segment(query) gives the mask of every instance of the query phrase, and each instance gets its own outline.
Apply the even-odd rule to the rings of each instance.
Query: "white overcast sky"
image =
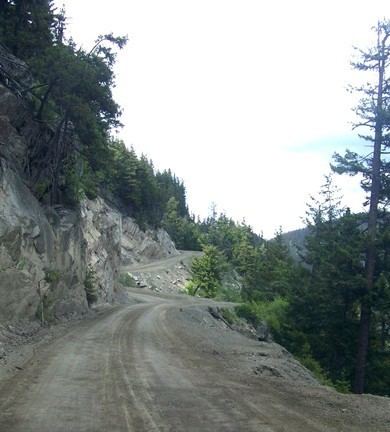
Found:
[[[122,121],[125,125],[120,134],[128,146],[133,145],[138,154],[144,153],[153,160],[158,169],[171,168],[185,183],[191,212],[207,217],[211,202],[215,202],[218,209],[238,220],[245,219],[257,231],[269,238],[280,225],[286,231],[300,227],[309,195],[316,193],[329,169],[330,158],[333,152],[356,146],[356,134],[351,132],[352,111],[355,101],[344,89],[357,78],[350,68],[353,45],[363,47],[370,44],[370,29],[379,18],[390,17],[390,2],[383,0],[264,1],[258,0],[85,0],[64,0],[69,22],[69,31],[77,42],[86,48],[91,47],[97,35],[113,31],[117,35],[128,34],[130,43],[118,56],[116,98],[124,110]],[[338,181],[343,188],[345,204],[356,210],[361,208],[362,197],[355,179],[343,178]]]

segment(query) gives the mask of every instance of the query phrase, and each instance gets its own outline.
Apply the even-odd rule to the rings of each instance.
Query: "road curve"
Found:
[[[0,432],[113,432],[132,431],[193,432],[197,431],[230,432],[252,431],[261,432],[300,432],[365,430],[345,425],[341,428],[314,409],[302,406],[297,402],[286,403],[290,398],[268,384],[261,384],[255,376],[245,379],[224,368],[224,359],[215,355],[210,348],[198,343],[202,329],[178,327],[175,315],[185,314],[191,303],[186,299],[163,299],[144,295],[146,303],[114,309],[96,320],[83,322],[60,338],[45,346],[21,372],[0,386]]]
[[[176,255],[163,259],[157,261],[153,261],[149,263],[140,263],[122,266],[121,271],[124,272],[128,271],[131,272],[145,272],[165,270],[167,268],[183,262],[187,263],[192,261],[193,258],[201,255],[203,252],[189,251],[180,251],[179,255]]]

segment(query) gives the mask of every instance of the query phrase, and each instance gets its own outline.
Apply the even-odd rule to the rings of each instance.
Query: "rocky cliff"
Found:
[[[51,207],[42,205],[31,190],[27,175],[29,154],[33,151],[36,142],[51,133],[49,128],[33,119],[26,100],[18,87],[22,74],[26,75],[24,64],[8,57],[0,60],[1,81],[0,86],[0,322],[29,318],[51,319],[86,312],[90,303],[112,303],[117,297],[117,280],[122,262],[126,264],[148,261],[169,256],[177,253],[174,245],[164,230],[142,232],[131,217],[123,216],[120,211],[100,198],[82,201],[78,208]]]

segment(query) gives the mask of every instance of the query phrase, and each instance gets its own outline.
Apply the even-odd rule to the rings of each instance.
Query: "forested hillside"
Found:
[[[272,327],[276,339],[296,355],[323,380],[344,391],[367,392],[390,395],[390,221],[387,209],[390,195],[388,150],[390,125],[389,118],[390,88],[388,84],[390,22],[382,21],[375,28],[377,45],[365,51],[358,50],[359,60],[352,66],[362,73],[369,72],[371,81],[353,90],[362,96],[356,110],[359,119],[355,126],[361,130],[361,137],[367,141],[369,150],[361,155],[348,149],[344,155],[334,154],[332,169],[335,173],[362,176],[361,186],[366,194],[367,213],[354,214],[343,206],[339,192],[335,189],[331,175],[326,177],[319,195],[307,203],[306,230],[298,236],[298,245],[292,249],[290,241],[278,232],[274,240],[268,242],[257,236],[244,224],[237,224],[224,215],[215,216],[196,224],[185,218],[176,217],[170,225],[173,236],[185,237],[180,232],[186,226],[199,243],[204,245],[205,255],[194,262],[194,275],[189,288],[189,293],[202,293],[209,297],[223,292],[222,275],[230,265],[240,276],[242,285],[241,294],[231,293],[226,297],[247,302],[237,311],[255,324],[266,318]]]
[[[378,45],[363,53],[361,62],[355,66],[360,70],[374,72],[376,79],[365,88],[357,89],[364,96],[357,110],[365,129],[363,133],[371,147],[367,155],[359,155],[351,151],[335,156],[333,170],[339,173],[361,174],[369,208],[367,214],[354,214],[344,207],[330,176],[326,177],[322,191],[308,205],[306,235],[296,257],[292,256],[281,231],[270,241],[266,241],[245,223],[238,223],[224,214],[214,213],[202,221],[189,214],[184,184],[171,171],[157,172],[147,157],[141,156],[114,137],[114,130],[120,126],[120,108],[112,97],[116,54],[126,43],[126,37],[109,34],[98,36],[95,45],[87,51],[66,35],[66,11],[55,9],[52,0],[2,0],[0,4],[0,55],[6,57],[9,52],[24,62],[25,70],[17,79],[5,70],[0,70],[1,83],[12,90],[27,105],[42,128],[42,136],[30,142],[28,156],[19,162],[28,185],[40,202],[52,206],[77,207],[84,197],[93,198],[102,196],[112,201],[125,212],[135,217],[142,227],[164,227],[180,249],[204,250],[204,254],[195,260],[188,293],[242,302],[236,313],[255,324],[267,320],[275,338],[324,381],[344,391],[368,392],[390,395],[390,219],[387,209],[390,197],[389,180],[390,166],[387,158],[390,127],[390,89],[386,75],[390,59],[390,25],[386,21],[378,25]],[[227,274],[238,280],[241,290],[232,289],[223,278]],[[20,131],[26,126],[22,117],[18,125]]]
[[[366,269],[367,215],[353,213],[342,205],[338,191],[333,184],[332,176],[327,176],[320,192],[307,206],[305,235],[296,246],[292,255],[291,246],[280,231],[273,240],[267,241],[255,234],[246,223],[236,223],[225,215],[214,215],[201,222],[192,225],[191,232],[197,234],[198,242],[203,245],[204,255],[193,262],[193,278],[187,286],[189,294],[220,298],[243,303],[236,310],[237,315],[243,317],[256,326],[263,321],[267,321],[276,340],[288,349],[323,382],[334,386],[341,391],[353,391],[362,300],[366,295]],[[390,226],[387,212],[382,212],[377,235],[377,256],[375,285],[370,295],[371,318],[369,346],[366,367],[365,392],[388,395],[390,390],[390,293],[389,276]],[[241,287],[239,291],[226,282],[224,275],[234,273]]]
[[[30,143],[29,156],[23,163],[23,171],[38,199],[51,205],[60,204],[75,206],[83,196],[93,198],[98,194],[114,198],[126,212],[136,217],[141,224],[160,225],[169,199],[175,198],[180,216],[187,216],[184,185],[170,171],[156,172],[151,161],[144,156],[138,157],[133,149],[127,149],[124,143],[112,137],[114,129],[120,126],[120,108],[112,97],[112,89],[115,84],[114,68],[117,51],[126,44],[127,37],[110,34],[97,36],[95,45],[88,50],[81,49],[72,39],[65,36],[67,21],[64,10],[55,9],[53,1],[42,0],[36,1],[1,1],[0,6],[0,42],[4,47],[1,56],[6,56],[7,50],[26,63],[27,67],[24,74],[17,80],[4,70],[0,73],[2,82],[18,93],[30,106],[36,120],[42,123],[42,137]]]

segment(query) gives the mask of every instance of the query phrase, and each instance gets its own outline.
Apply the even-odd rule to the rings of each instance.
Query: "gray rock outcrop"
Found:
[[[149,230],[145,232],[141,230],[133,219],[129,217],[123,217],[122,224],[123,231],[121,247],[122,261],[122,265],[128,265],[136,263],[146,263],[155,260],[177,255],[178,253],[173,242],[165,230],[159,229],[155,231]]]
[[[98,303],[112,303],[115,299],[116,282],[119,275],[122,258],[125,263],[146,262],[178,253],[168,235],[163,230],[142,232],[131,218],[125,217],[117,210],[111,207],[101,198],[94,200],[84,200],[78,210],[70,210],[63,208],[43,208],[16,172],[10,168],[5,160],[1,158],[0,165],[0,321],[36,317],[43,303],[45,318],[61,317],[85,312],[88,307],[85,289],[85,280],[88,270],[93,273]]]
[[[85,261],[85,250],[82,246],[82,231],[77,214],[68,214],[62,215],[53,209],[43,209],[16,172],[15,173],[3,158],[0,162],[0,319],[3,321],[22,318],[33,318],[42,305],[46,314],[66,314],[83,311],[87,306],[83,286],[84,271],[81,264]]]
[[[122,263],[146,262],[178,253],[167,233],[163,230],[143,232],[131,218],[122,215],[119,210],[109,205],[101,198],[90,200],[86,199],[75,209],[43,206],[31,191],[29,183],[25,174],[29,169],[27,161],[36,141],[47,137],[52,131],[33,119],[18,89],[14,88],[22,78],[28,83],[28,76],[24,63],[13,64],[22,75],[14,82],[6,83],[12,71],[8,71],[7,64],[0,61],[3,84],[0,83],[0,322],[38,317],[44,320],[85,313],[88,309],[86,278],[92,281],[96,304],[111,303],[117,298],[117,281]]]

